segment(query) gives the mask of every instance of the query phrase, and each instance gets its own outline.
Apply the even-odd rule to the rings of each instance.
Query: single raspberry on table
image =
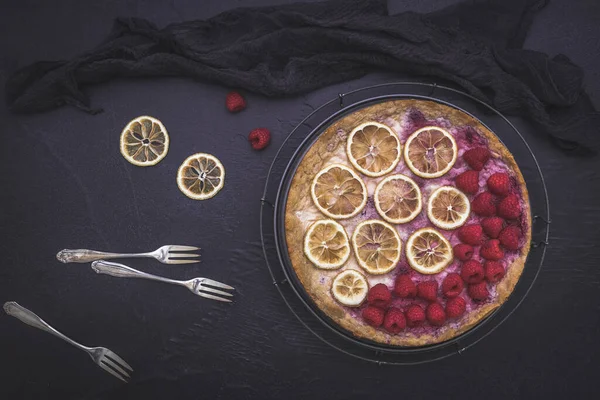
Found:
[[[383,323],[384,329],[393,334],[396,334],[403,330],[406,326],[406,319],[404,313],[400,309],[393,307],[388,309],[385,315]]]
[[[428,305],[426,311],[426,315],[427,319],[431,325],[440,326],[444,323],[446,319],[446,315],[444,309],[441,304],[436,302],[437,303],[432,303]]]
[[[454,253],[455,257],[459,259],[461,261],[465,261],[469,260],[473,256],[473,252],[474,250],[472,246],[467,244],[460,243],[455,246],[454,247]]]
[[[458,296],[462,292],[463,288],[463,281],[458,273],[449,273],[444,279],[442,283],[442,292],[446,298],[450,298]]]
[[[482,265],[479,261],[474,260],[470,260],[463,263],[460,275],[463,280],[467,283],[471,284],[480,282],[484,279],[485,273],[484,269]]]
[[[476,246],[480,245],[483,239],[483,231],[481,225],[477,224],[472,224],[468,225],[464,225],[458,229],[458,237],[463,243],[471,245]]]
[[[494,261],[502,259],[504,256],[504,252],[500,246],[500,241],[496,239],[490,239],[483,244],[480,249],[480,256],[488,260],[494,260]]]
[[[496,198],[489,192],[482,192],[475,197],[471,203],[471,210],[476,214],[481,216],[488,217],[496,215]]]
[[[479,189],[479,174],[477,171],[469,170],[457,176],[455,180],[456,187],[465,193],[470,194],[475,194]]]
[[[509,225],[501,231],[498,237],[501,245],[505,248],[509,250],[517,250],[519,247],[519,243],[522,233],[520,228],[513,225]]]
[[[239,112],[246,108],[246,102],[242,95],[235,91],[231,91],[233,92],[228,93],[226,97],[226,106],[229,111],[233,113]]]
[[[398,297],[405,298],[414,298],[417,294],[417,288],[415,284],[412,280],[409,275],[398,275],[395,282],[394,288],[394,292]]]
[[[494,194],[500,196],[504,196],[508,194],[510,190],[510,180],[508,174],[504,173],[494,173],[488,178],[487,183],[488,190]]]
[[[462,297],[455,297],[447,300],[446,305],[445,311],[447,318],[457,318],[464,314],[466,307],[466,300]]]
[[[362,316],[365,322],[369,325],[374,327],[378,327],[382,325],[384,318],[384,312],[382,309],[372,306],[368,306],[362,310]]]
[[[521,206],[518,195],[512,194],[507,196],[499,202],[497,208],[497,212],[499,216],[509,220],[518,218],[522,213]]]
[[[481,147],[477,148],[474,148],[467,151],[463,154],[463,158],[468,165],[474,170],[481,171],[489,159],[490,157],[490,153],[488,149]]]
[[[502,230],[504,226],[504,220],[499,217],[487,217],[489,218],[484,218],[481,222],[482,227],[484,232],[491,238],[498,238],[498,236]]]
[[[487,281],[491,283],[495,283],[499,281],[504,277],[505,273],[505,269],[500,261],[487,261],[484,263],[485,275]]]
[[[254,150],[261,150],[268,146],[270,142],[270,131],[265,128],[258,128],[251,131],[248,138]]]
[[[487,285],[485,281],[482,281],[482,282],[469,285],[468,289],[467,291],[470,297],[474,300],[484,300],[488,298],[489,296],[489,292],[487,288]]]
[[[368,303],[372,306],[377,307],[384,309],[390,305],[391,301],[391,293],[387,286],[383,282],[375,285],[369,290],[367,298]]]
[[[410,327],[417,327],[422,325],[426,318],[425,313],[422,307],[416,304],[414,304],[409,306],[406,312],[407,325]]]
[[[431,302],[436,301],[437,297],[438,284],[437,281],[432,280],[428,281],[421,282],[417,284],[417,289],[418,297]]]

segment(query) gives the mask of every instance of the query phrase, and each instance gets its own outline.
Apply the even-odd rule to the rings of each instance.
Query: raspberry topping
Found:
[[[504,220],[499,217],[487,217],[489,218],[484,218],[481,222],[482,227],[484,232],[491,238],[498,238],[498,236],[502,230],[504,225]]]
[[[442,326],[446,319],[446,317],[444,309],[441,304],[436,302],[437,303],[432,303],[427,306],[426,312],[426,316],[429,323],[435,326]]]
[[[362,316],[365,322],[369,325],[374,327],[378,327],[382,325],[384,318],[384,311],[378,307],[369,306],[362,310]]]
[[[396,334],[403,330],[406,326],[406,319],[404,313],[400,309],[393,307],[388,309],[385,315],[383,325],[386,330],[392,334]]]
[[[497,261],[487,261],[484,263],[485,275],[487,281],[491,283],[495,283],[499,281],[503,278],[505,274],[505,270],[501,262]]]
[[[445,278],[442,283],[442,293],[448,298],[452,298],[458,296],[462,292],[463,288],[463,282],[460,275],[456,273],[449,273]]]
[[[471,203],[471,209],[474,213],[478,215],[487,217],[496,215],[496,200],[494,196],[489,192],[482,192],[475,197]]]
[[[479,189],[479,174],[477,171],[469,170],[457,176],[455,180],[456,187],[465,193],[470,194],[475,194]]]
[[[458,229],[458,238],[464,243],[474,246],[480,245],[483,239],[483,231],[481,225],[477,224],[471,224],[469,225],[465,225]]]
[[[412,280],[409,275],[399,275],[396,279],[394,287],[394,292],[398,297],[405,298],[412,298],[416,297],[417,293],[417,288],[415,284]]]
[[[462,278],[465,282],[470,284],[477,283],[481,282],[484,278],[485,273],[483,267],[480,262],[473,260],[469,260],[462,265],[461,273],[460,274]]]
[[[520,228],[516,226],[510,225],[501,231],[498,237],[500,244],[504,247],[509,250],[517,250],[519,247],[519,242],[522,234]]]
[[[522,211],[518,195],[512,194],[506,197],[499,202],[497,209],[498,215],[506,219],[515,219],[520,216]]]
[[[508,194],[510,190],[510,181],[509,176],[505,173],[494,173],[488,178],[487,182],[488,190],[494,194],[500,196],[504,196]]]
[[[482,281],[482,282],[469,285],[468,289],[468,293],[470,297],[474,300],[484,300],[488,298],[489,296],[489,292],[487,288],[487,285],[485,281]]]
[[[462,297],[455,297],[450,299],[446,302],[446,306],[445,311],[447,318],[457,318],[464,314],[466,307],[466,300]]]
[[[461,261],[466,261],[470,259],[473,255],[473,247],[470,245],[461,243],[454,246],[454,253],[455,257]]]
[[[487,260],[501,260],[504,256],[504,252],[500,246],[500,241],[496,239],[490,239],[483,244],[480,249],[480,255]]]
[[[437,297],[438,284],[436,280],[427,281],[421,282],[417,284],[417,291],[418,297],[428,301],[432,302],[436,301]]]
[[[228,93],[226,99],[226,106],[229,111],[233,113],[239,112],[246,108],[246,102],[240,93],[233,91]]]
[[[268,146],[270,142],[270,133],[268,129],[264,128],[257,128],[250,132],[248,138],[254,150],[261,150]]]
[[[368,303],[372,306],[377,307],[384,309],[388,307],[391,302],[391,294],[388,288],[385,284],[381,283],[374,286],[369,290],[367,298]]]
[[[416,304],[412,304],[414,305],[410,305],[406,311],[406,315],[407,325],[410,327],[417,327],[422,325],[426,318],[425,313],[422,307]]]
[[[489,159],[490,157],[490,153],[488,149],[481,147],[477,148],[474,148],[467,151],[463,154],[463,158],[468,165],[474,170],[481,171]]]

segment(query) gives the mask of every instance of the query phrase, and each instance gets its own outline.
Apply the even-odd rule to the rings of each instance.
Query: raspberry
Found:
[[[483,237],[483,233],[481,225],[475,224],[471,224],[469,225],[465,225],[458,229],[458,237],[462,242],[473,246],[477,246],[481,244]]]
[[[493,283],[500,281],[505,275],[505,270],[501,262],[497,261],[487,261],[484,263],[485,275],[488,282]]]
[[[472,258],[474,248],[472,246],[467,244],[457,244],[454,248],[454,254],[456,258],[457,258],[461,261],[466,261]]]
[[[501,217],[489,217],[488,218],[484,218],[481,222],[482,227],[484,232],[491,238],[498,238],[498,236],[503,229],[504,221]]]
[[[458,296],[462,292],[463,288],[463,282],[460,275],[456,273],[449,273],[445,278],[442,283],[442,293],[448,298],[452,298]]]
[[[384,319],[383,325],[386,330],[392,334],[396,334],[403,330],[406,326],[406,319],[404,314],[399,308],[391,307],[386,313]]]
[[[417,289],[418,297],[428,301],[432,302],[436,301],[437,297],[438,284],[437,281],[431,280],[433,281],[427,281],[421,282],[417,284]]]
[[[500,241],[496,239],[490,239],[481,246],[480,251],[480,256],[488,260],[499,260],[504,257],[504,253],[500,246]]]
[[[465,282],[470,284],[477,283],[481,282],[484,278],[485,273],[483,267],[480,262],[473,260],[469,260],[462,265],[461,274],[460,274],[462,278]]]
[[[378,327],[382,325],[384,318],[384,311],[378,307],[369,306],[362,310],[362,316],[365,322],[369,325],[374,327]]]
[[[384,309],[390,305],[391,301],[391,294],[388,288],[385,284],[381,283],[375,285],[369,290],[367,298],[368,303],[372,306],[377,307]]]
[[[414,304],[409,306],[406,312],[407,325],[410,327],[416,327],[421,326],[425,319],[425,313],[421,306]]]
[[[394,292],[398,297],[405,298],[414,298],[417,294],[417,287],[411,279],[409,275],[399,275],[396,279],[394,287]]]
[[[437,303],[432,303],[427,306],[426,313],[427,319],[431,325],[438,326],[442,326],[445,321],[446,317],[444,309],[441,304]]]
[[[518,195],[511,194],[513,195],[509,195],[500,201],[497,208],[498,215],[506,219],[515,219],[521,215],[521,207]]]
[[[226,106],[229,111],[233,113],[239,112],[246,108],[246,102],[240,93],[233,91],[228,93],[226,99]]]
[[[521,236],[521,230],[518,226],[509,225],[501,231],[498,237],[500,242],[506,249],[511,250],[517,250],[519,247],[519,243]]]
[[[463,154],[463,158],[465,161],[473,170],[480,171],[482,170],[485,164],[490,158],[490,152],[485,148],[481,147],[479,148],[474,148],[467,151]]]
[[[494,194],[500,196],[504,196],[508,194],[510,189],[510,183],[509,176],[505,173],[494,173],[488,178],[487,182],[488,190]]]
[[[456,297],[449,299],[446,303],[445,313],[448,318],[457,318],[461,316],[465,312],[466,308],[466,300],[462,297]]]
[[[482,192],[474,198],[471,204],[471,209],[474,213],[478,215],[487,217],[496,215],[496,199],[491,193],[487,192]]]
[[[469,170],[457,176],[455,180],[456,187],[465,193],[470,194],[475,194],[479,189],[479,174],[477,171]]]
[[[488,291],[486,283],[484,281],[479,283],[469,285],[468,289],[468,293],[470,297],[474,300],[485,300],[489,295],[489,291]]]
[[[265,148],[270,142],[270,133],[268,129],[264,128],[258,128],[251,131],[248,138],[252,146],[256,150],[261,150]]]

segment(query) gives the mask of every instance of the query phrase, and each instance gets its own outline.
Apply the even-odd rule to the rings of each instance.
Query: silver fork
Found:
[[[92,269],[99,274],[105,274],[117,277],[134,278],[141,278],[183,286],[187,288],[195,294],[199,296],[224,302],[232,302],[226,297],[231,297],[233,294],[220,290],[214,289],[213,287],[229,290],[235,290],[231,286],[206,278],[194,278],[186,281],[174,280],[139,271],[125,265],[102,260],[92,262]]]
[[[101,347],[87,347],[69,338],[52,327],[33,312],[23,307],[14,301],[10,301],[5,303],[3,307],[5,312],[10,315],[33,327],[37,328],[60,338],[80,349],[88,353],[96,364],[109,373],[126,383],[130,376],[127,370],[133,372],[132,367],[127,364],[123,359],[107,348]]]
[[[164,264],[180,264],[199,263],[199,259],[195,260],[181,259],[182,258],[199,258],[200,254],[190,253],[182,253],[185,252],[200,250],[200,248],[192,246],[170,245],[165,245],[151,252],[141,253],[113,253],[103,252],[85,249],[64,249],[58,252],[56,258],[63,263],[85,263],[99,260],[119,258],[138,258],[142,257],[149,258],[154,258]]]

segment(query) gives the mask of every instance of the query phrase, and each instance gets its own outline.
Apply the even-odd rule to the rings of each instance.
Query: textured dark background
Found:
[[[89,398],[131,399],[136,398],[370,398],[383,396],[521,398],[546,397],[599,398],[600,390],[596,372],[600,355],[600,268],[599,158],[573,158],[557,150],[520,119],[512,119],[529,140],[541,164],[548,185],[553,221],[549,247],[542,272],[529,297],[509,320],[487,338],[461,355],[430,364],[408,367],[378,367],[335,352],[303,329],[289,312],[272,285],[262,257],[258,224],[261,193],[269,165],[286,134],[313,109],[339,93],[371,84],[396,80],[400,77],[375,73],[362,79],[322,89],[301,97],[273,100],[247,94],[249,109],[235,116],[227,113],[222,102],[229,88],[179,79],[123,80],[90,89],[94,105],[105,107],[105,112],[94,117],[70,108],[33,116],[13,116],[0,104],[0,231],[0,303],[12,299],[33,310],[59,329],[86,344],[108,346],[135,367],[133,382],[124,386],[93,364],[83,353],[4,314],[0,315],[0,399]],[[4,98],[3,85],[10,72],[35,60],[68,58],[97,44],[108,32],[116,16],[139,16],[161,24],[210,16],[237,6],[273,5],[279,1],[217,1],[1,1],[0,8],[0,97]],[[202,245],[203,263],[196,266],[165,266],[156,262],[137,260],[127,263],[135,267],[181,279],[205,275],[237,287],[237,302],[229,306],[201,300],[181,288],[95,275],[88,265],[62,265],[53,258],[58,249],[82,247],[143,252],[169,243]],[[565,53],[586,70],[586,86],[598,108],[600,104],[600,3],[595,0],[554,0],[536,19],[524,47],[553,54]],[[118,136],[128,120],[143,113],[159,117],[166,125],[172,140],[169,155],[155,168],[138,168],[127,163],[118,152]],[[226,186],[216,198],[202,203],[189,200],[176,189],[175,173],[185,156],[200,151],[216,154],[227,168]],[[408,1],[391,1],[390,11],[431,11],[456,2],[450,0]],[[261,125],[273,131],[273,144],[260,154],[251,150],[246,139],[248,131]]]

